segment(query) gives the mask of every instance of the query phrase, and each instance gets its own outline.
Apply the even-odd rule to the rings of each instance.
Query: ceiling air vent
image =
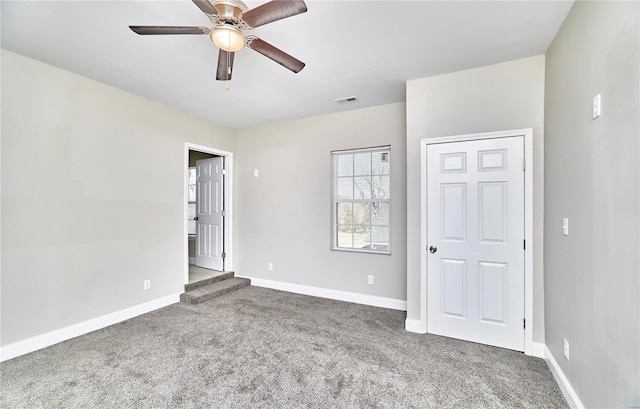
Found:
[[[347,97],[336,99],[334,101],[335,103],[340,104],[356,102],[357,100],[358,99],[354,96],[349,96],[351,97]]]

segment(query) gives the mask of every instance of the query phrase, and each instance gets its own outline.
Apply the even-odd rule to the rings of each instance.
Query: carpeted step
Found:
[[[196,282],[185,284],[185,292],[189,292],[198,288],[209,285],[214,283],[232,278],[234,278],[234,272],[224,272],[219,275],[202,280]]]
[[[249,279],[241,278],[236,278],[234,277],[198,288],[180,295],[180,300],[186,302],[193,304],[199,304],[201,303],[250,285],[251,281]]]

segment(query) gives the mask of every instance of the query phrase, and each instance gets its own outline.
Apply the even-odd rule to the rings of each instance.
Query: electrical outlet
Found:
[[[267,265],[268,271],[273,271],[273,263],[268,263],[268,267]]]
[[[144,280],[143,285],[144,290],[149,290],[151,287],[151,282],[148,278],[147,280]]]
[[[568,218],[563,218],[562,221],[562,229],[563,235],[568,236],[569,234],[569,223]]]
[[[368,283],[369,285],[373,285],[374,283],[374,276],[372,275],[368,275]]]
[[[564,348],[563,352],[564,356],[568,361],[569,359],[569,343],[565,338],[564,340]]]
[[[253,174],[254,177],[259,177],[259,169],[254,169]]]

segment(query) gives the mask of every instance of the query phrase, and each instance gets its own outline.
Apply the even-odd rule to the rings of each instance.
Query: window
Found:
[[[386,147],[332,152],[333,160],[333,249],[386,253],[389,254],[391,249],[390,232],[390,147]]]
[[[194,219],[196,215],[196,167],[190,167],[188,177],[188,215],[187,219],[188,221],[188,235],[196,235],[196,222]]]

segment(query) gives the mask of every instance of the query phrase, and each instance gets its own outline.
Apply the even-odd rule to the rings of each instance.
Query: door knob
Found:
[[[432,253],[436,253],[437,251],[437,247],[433,246],[431,246],[430,245],[429,250]]]
[[[197,216],[193,218],[194,221],[198,221],[199,219]]]

